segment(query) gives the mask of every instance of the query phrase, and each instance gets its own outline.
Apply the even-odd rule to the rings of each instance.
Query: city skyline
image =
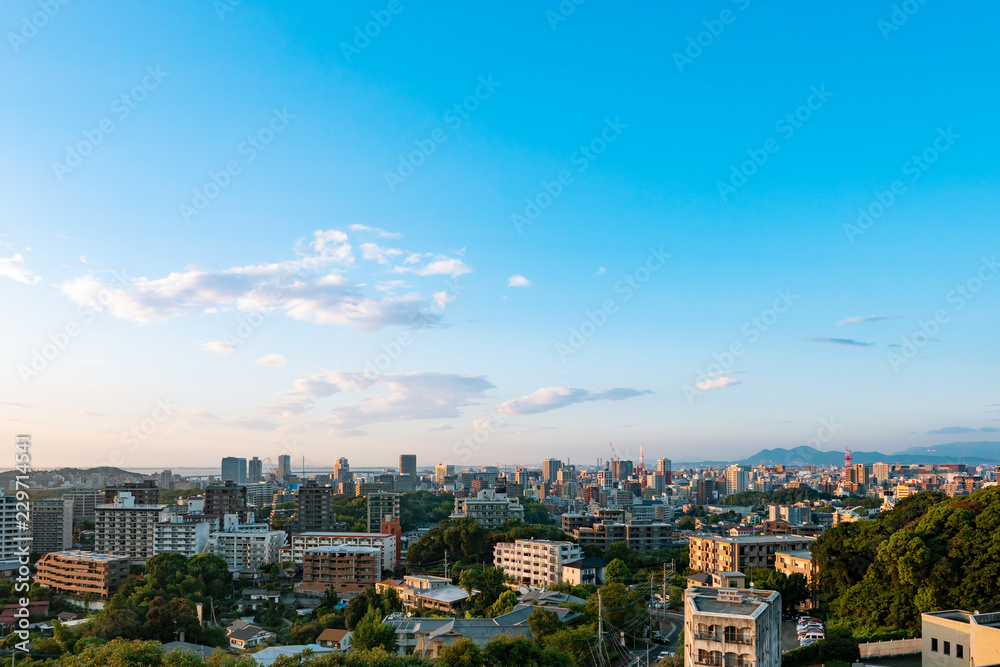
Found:
[[[1000,440],[1000,399],[993,379],[997,292],[996,90],[986,84],[1000,62],[991,33],[1000,8],[922,6],[901,25],[891,24],[891,6],[799,8],[798,14],[741,0],[716,7],[656,7],[635,14],[587,2],[566,17],[547,7],[472,7],[460,23],[447,8],[407,5],[367,41],[356,35],[382,7],[284,7],[275,2],[243,3],[220,14],[212,5],[63,8],[33,35],[20,35],[20,18],[39,11],[36,2],[15,2],[0,71],[17,94],[0,106],[5,147],[0,254],[0,303],[17,325],[1,328],[0,418],[12,433],[31,433],[38,466],[212,467],[224,456],[332,466],[342,456],[359,468],[391,464],[405,451],[426,465],[508,465],[550,457],[588,463],[612,458],[607,443],[635,462],[642,441],[647,461],[737,460],[769,447],[892,452],[953,442]],[[152,41],[136,25],[157,25]],[[450,46],[428,51],[430,37]]]

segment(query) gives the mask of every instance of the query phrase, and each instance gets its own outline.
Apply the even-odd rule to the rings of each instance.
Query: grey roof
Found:
[[[498,624],[515,626],[526,625],[529,617],[537,610],[542,609],[556,613],[559,619],[565,623],[571,622],[580,617],[580,614],[568,609],[560,607],[544,607],[527,604],[519,604],[514,607],[512,611],[494,618]]]
[[[609,563],[605,559],[597,557],[584,557],[586,558],[568,563],[564,563],[562,567],[565,569],[567,568],[578,569],[587,569],[591,568],[598,569],[606,566]]]
[[[173,641],[162,645],[163,652],[179,651],[196,654],[203,658],[206,658],[217,653],[225,653],[220,649],[215,647],[205,646],[187,642]]]
[[[246,641],[251,639],[255,636],[262,632],[269,632],[261,627],[254,625],[248,625],[248,626],[237,629],[229,633],[228,638],[233,639]]]
[[[488,639],[500,634],[516,634],[531,637],[530,629],[525,626],[499,625],[496,619],[450,619],[447,623],[428,634],[432,638],[437,638],[449,634],[458,634],[473,639]]]
[[[521,603],[536,602],[540,604],[545,604],[558,605],[572,602],[582,604],[587,600],[578,597],[556,591],[544,590],[534,590],[523,594],[519,600]]]

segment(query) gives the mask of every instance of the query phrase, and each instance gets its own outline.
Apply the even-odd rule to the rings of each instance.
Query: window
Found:
[[[938,652],[938,639],[936,638],[932,638],[931,641],[931,648],[932,652]]]
[[[950,647],[951,645],[949,641],[944,641],[943,644],[943,654],[946,655],[950,655]]]
[[[964,649],[963,645],[959,644],[956,644],[956,652],[955,657],[960,659],[964,657]]]

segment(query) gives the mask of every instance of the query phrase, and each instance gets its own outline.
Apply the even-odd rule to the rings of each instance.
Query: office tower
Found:
[[[399,460],[399,475],[410,475],[412,480],[416,481],[417,477],[417,466],[416,455],[400,455]]]
[[[73,500],[61,497],[35,501],[31,501],[32,538],[31,551],[41,554],[71,549],[73,542]]]
[[[326,486],[321,486],[314,480],[308,480],[304,486],[300,486],[297,498],[297,506],[298,524],[302,530],[330,530],[336,521],[334,512],[333,499],[333,488]]]
[[[152,480],[144,480],[141,482],[127,482],[116,485],[112,485],[105,488],[103,499],[98,499],[105,504],[113,504],[117,496],[121,493],[127,492],[134,499],[136,504],[143,505],[154,505],[159,503],[159,488],[156,481]]]
[[[514,480],[516,484],[523,486],[527,484],[528,475],[526,469],[522,467],[516,468]]]
[[[247,481],[251,484],[256,484],[263,481],[263,462],[259,458],[255,456],[248,463],[248,468]]]
[[[737,464],[733,464],[726,469],[726,494],[731,495],[747,491],[749,486],[749,471],[747,467]]]
[[[439,484],[444,484],[446,477],[455,477],[455,469],[454,465],[449,465],[438,463],[435,468],[435,481]]]
[[[657,474],[663,476],[665,485],[669,485],[672,484],[672,463],[670,459],[664,458],[657,460]]]
[[[286,479],[291,473],[290,455],[284,454],[278,456],[278,465],[276,475],[278,481],[286,481]]]
[[[169,490],[173,488],[173,474],[171,470],[165,470],[160,473],[159,477],[158,488],[165,490]]]
[[[246,487],[228,481],[220,485],[212,485],[205,488],[205,514],[217,515],[220,529],[224,528],[224,518],[226,514],[232,514],[241,515],[246,509]]]
[[[633,469],[633,462],[630,460],[625,460],[617,459],[611,461],[611,469],[613,480],[625,480],[631,477]]]
[[[246,458],[226,457],[222,459],[221,478],[223,482],[229,481],[241,485],[245,485],[247,480],[247,463]]]
[[[871,472],[871,466],[863,463],[853,464],[853,471],[852,480],[855,484],[867,486],[869,483],[869,479]]]
[[[395,490],[401,493],[406,493],[413,492],[416,490],[414,478],[407,474],[400,475],[395,478],[394,485]]]
[[[372,493],[367,495],[367,524],[369,533],[376,533],[380,532],[383,519],[388,516],[393,518],[385,519],[390,522],[394,521],[400,514],[400,501],[398,493]]]
[[[874,477],[879,484],[889,481],[890,476],[890,465],[883,462],[873,464],[872,468]]]
[[[542,461],[542,479],[544,483],[552,483],[556,481],[558,470],[563,466],[560,459],[547,458]]]
[[[565,484],[574,481],[577,475],[576,465],[566,465],[559,468],[556,472],[556,481],[560,484]]]
[[[352,477],[348,460],[347,458],[342,457],[337,459],[334,468],[335,476],[338,482],[344,484],[352,483]]]

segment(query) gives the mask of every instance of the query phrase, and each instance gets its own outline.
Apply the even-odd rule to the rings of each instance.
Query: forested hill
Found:
[[[989,487],[966,497],[948,498],[938,493],[921,493],[901,501],[892,511],[883,513],[873,520],[841,524],[824,532],[811,548],[814,562],[819,564],[816,586],[825,596],[833,615],[859,633],[872,633],[901,628],[916,632],[920,627],[920,613],[927,611],[960,608],[970,610],[991,610],[1000,608],[1000,487]]]

